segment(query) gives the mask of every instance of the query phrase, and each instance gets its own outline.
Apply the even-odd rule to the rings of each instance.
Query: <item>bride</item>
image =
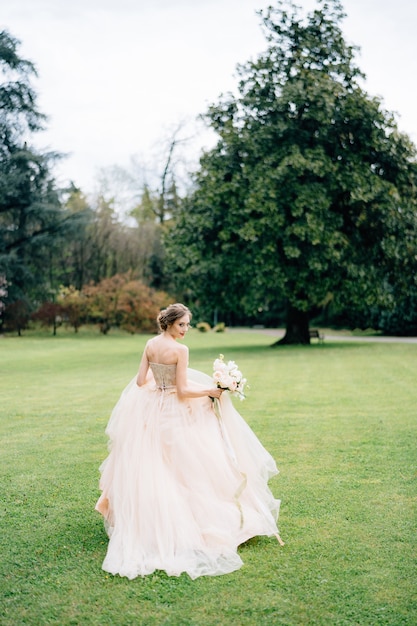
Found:
[[[165,570],[168,575],[178,576],[185,571],[193,580],[199,576],[225,574],[240,568],[243,564],[237,550],[238,546],[252,537],[260,535],[276,536],[282,546],[276,525],[280,501],[274,498],[267,484],[270,477],[277,473],[275,462],[234,407],[228,394],[215,386],[211,378],[188,367],[188,348],[176,341],[183,339],[190,325],[191,314],[186,306],[176,303],[160,312],[157,320],[161,333],[146,343],[137,376],[125,389],[113,411],[106,429],[109,440],[109,454],[101,466],[100,488],[102,492],[95,508],[103,515],[109,539],[107,553],[102,566],[105,571],[130,578],[150,574],[156,570]],[[214,411],[214,398],[219,410]]]

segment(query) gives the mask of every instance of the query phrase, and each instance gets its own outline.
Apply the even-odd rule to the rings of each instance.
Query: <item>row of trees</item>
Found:
[[[305,17],[294,4],[277,0],[276,6],[260,12],[268,46],[258,59],[239,66],[238,95],[226,94],[204,117],[218,137],[216,146],[204,154],[187,190],[179,197],[174,170],[175,134],[169,144],[157,189],[131,179],[134,202],[121,220],[115,197],[103,192],[91,200],[76,188],[57,190],[49,169],[56,155],[40,155],[28,146],[28,137],[40,130],[45,119],[37,110],[29,79],[34,73],[33,65],[17,57],[17,42],[7,33],[0,33],[0,61],[4,80],[0,88],[1,136],[0,173],[0,300],[3,304],[3,320],[16,319],[16,309],[26,309],[27,315],[46,303],[62,306],[63,287],[87,299],[88,289],[104,290],[102,281],[121,274],[155,293],[155,307],[166,299],[180,299],[190,304],[200,318],[211,322],[287,324],[284,342],[309,342],[309,320],[320,315],[323,322],[380,328],[386,332],[417,333],[417,177],[416,148],[407,136],[399,132],[394,116],[383,109],[381,100],[369,96],[363,88],[364,78],[355,61],[356,50],[345,42],[341,26],[344,16],[340,0],[318,1],[318,8]],[[108,322],[142,330],[141,322],[127,322],[120,312]],[[97,319],[90,310],[82,319]],[[143,295],[135,300],[139,312]]]
[[[157,331],[156,318],[158,311],[169,304],[169,296],[164,292],[154,290],[140,281],[133,278],[132,273],[128,272],[122,275],[118,274],[110,278],[103,279],[99,283],[86,285],[80,290],[73,287],[62,287],[59,291],[55,302],[45,302],[31,315],[32,319],[40,321],[42,325],[53,328],[54,336],[59,326],[64,323],[72,327],[76,333],[80,326],[87,323],[93,323],[98,325],[101,333],[107,334],[112,327],[116,326],[131,333],[140,332],[153,332]]]
[[[133,273],[130,282],[135,281],[145,291],[151,289],[154,314],[160,303],[159,291],[163,290],[168,282],[164,273],[163,223],[167,214],[173,212],[178,197],[171,175],[172,150],[175,145],[175,136],[162,176],[162,189],[156,194],[144,185],[132,204],[123,219],[117,199],[107,189],[104,180],[101,191],[89,199],[73,185],[68,189],[58,189],[52,173],[53,164],[60,156],[55,153],[41,153],[30,145],[31,138],[43,129],[45,117],[37,108],[36,95],[30,81],[37,75],[34,65],[18,55],[19,42],[6,31],[1,31],[0,37],[0,318],[2,330],[15,329],[19,332],[31,317],[45,318],[46,312],[60,309],[60,294],[68,288],[84,294],[85,289],[103,289],[102,281],[127,272]],[[137,311],[137,330],[144,330],[145,326],[140,320],[147,315],[147,296],[143,297],[141,307],[142,311]],[[111,321],[131,329],[133,324],[119,315]],[[89,311],[88,319],[95,318]]]

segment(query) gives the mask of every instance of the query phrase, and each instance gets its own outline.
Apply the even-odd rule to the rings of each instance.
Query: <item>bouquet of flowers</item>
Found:
[[[233,395],[238,395],[241,400],[245,399],[244,388],[247,383],[246,377],[245,379],[234,361],[228,361],[227,364],[224,360],[224,355],[220,354],[213,364],[213,379],[217,386],[217,387],[228,391]]]

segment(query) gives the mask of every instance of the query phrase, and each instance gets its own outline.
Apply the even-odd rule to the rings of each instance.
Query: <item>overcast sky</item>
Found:
[[[236,87],[236,65],[255,57],[267,47],[256,11],[275,2],[266,0],[0,0],[0,25],[21,41],[20,54],[35,63],[40,77],[33,83],[39,95],[40,109],[49,117],[48,128],[37,140],[38,146],[69,154],[56,171],[60,182],[72,180],[86,192],[94,190],[99,169],[112,165],[128,166],[131,156],[147,160],[180,122],[186,122],[186,134],[198,132],[192,121],[223,93]],[[357,63],[367,76],[365,87],[369,94],[381,96],[386,109],[397,112],[399,127],[417,143],[417,89],[414,72],[417,55],[417,1],[410,0],[345,0],[343,4],[347,15],[344,25],[345,39],[361,48]],[[209,140],[209,135],[201,133],[189,147],[191,155]],[[316,7],[314,0],[300,0],[296,3],[307,9]]]

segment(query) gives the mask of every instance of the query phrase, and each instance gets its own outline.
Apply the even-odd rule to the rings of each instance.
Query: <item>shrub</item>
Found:
[[[210,331],[211,328],[209,323],[202,321],[197,324],[196,327],[200,332],[206,332]]]
[[[170,301],[170,297],[164,292],[155,290],[133,277],[132,272],[124,274],[118,274],[110,278],[106,278],[96,284],[91,283],[83,288],[83,293],[87,300],[89,318],[99,324],[100,331],[103,335],[108,333],[112,326],[121,328],[132,334],[138,332],[157,332],[156,318],[159,311]]]
[[[81,292],[72,286],[67,287],[61,287],[57,300],[62,309],[64,319],[69,325],[73,327],[75,332],[78,332],[79,327],[86,321],[87,315],[87,307],[88,305],[86,296]]]
[[[37,311],[32,314],[31,318],[36,321],[40,321],[41,325],[44,327],[53,327],[53,335],[56,335],[57,327],[62,324],[62,320],[63,308],[60,304],[52,302],[44,302],[37,310]]]
[[[7,331],[16,331],[20,337],[22,330],[26,329],[31,316],[30,305],[27,299],[23,298],[5,305],[5,309],[2,314],[3,315],[2,326],[2,330]]]

